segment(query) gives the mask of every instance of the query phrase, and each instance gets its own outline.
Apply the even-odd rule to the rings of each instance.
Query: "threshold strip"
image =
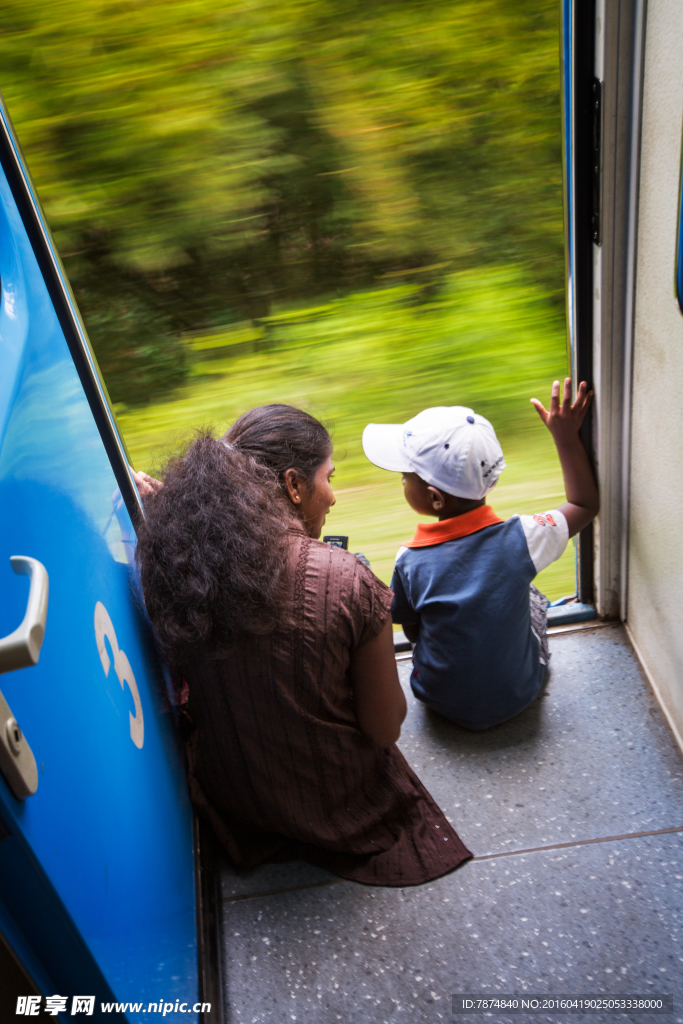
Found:
[[[319,882],[265,891],[261,891],[249,894],[225,897],[221,899],[221,903],[235,902],[250,899],[276,895],[327,886],[338,884],[349,881],[349,879],[338,877],[332,879]]]
[[[576,840],[564,843],[555,844],[520,850],[513,850],[473,857],[471,861],[480,861],[505,857],[525,855],[535,852],[541,852],[622,840],[683,832],[683,825],[659,830],[647,831],[583,840]]]
[[[564,843],[554,844],[519,850],[502,851],[497,853],[475,856],[463,864],[489,860],[568,848],[638,838],[669,834],[683,833],[683,825],[659,830],[647,831],[583,840],[577,840]],[[234,896],[222,897],[221,903],[229,903],[335,885],[347,882],[351,880],[340,877],[313,883]]]
[[[548,626],[547,631],[548,637],[563,635],[578,632],[583,632],[622,625],[621,621],[614,619],[607,620],[590,620],[582,622],[559,624],[555,626]]]

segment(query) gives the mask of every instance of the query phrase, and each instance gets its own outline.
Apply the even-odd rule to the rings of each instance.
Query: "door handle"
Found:
[[[25,615],[19,627],[10,634],[0,640],[0,673],[37,665],[45,633],[49,591],[49,578],[45,567],[35,559],[23,556],[12,556],[10,560],[13,569],[16,574],[29,576],[31,581]],[[0,693],[0,769],[16,798],[22,800],[36,792],[38,784],[38,775],[35,757],[2,693]]]
[[[29,595],[25,615],[19,627],[7,636],[0,640],[0,673],[12,671],[37,664],[44,637],[48,605],[49,585],[48,573],[42,563],[35,559],[23,556],[11,556],[10,561],[15,574],[29,576],[31,581]]]

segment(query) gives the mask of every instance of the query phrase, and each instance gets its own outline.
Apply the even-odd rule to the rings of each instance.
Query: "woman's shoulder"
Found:
[[[313,623],[315,632],[330,645],[337,636],[338,642],[353,649],[373,637],[382,627],[390,613],[393,592],[350,552],[311,538],[298,532],[290,537],[292,545],[291,577],[293,607],[302,609],[310,627]]]
[[[362,563],[353,553],[323,542],[311,540],[308,556],[309,565],[327,576],[330,582],[334,580],[339,589],[354,600],[379,602],[384,605],[390,605],[393,594],[389,587],[378,578],[369,567]]]
[[[369,574],[373,579],[377,579],[368,567],[363,564],[353,553],[336,546],[317,540],[311,539],[308,555],[310,560],[326,564],[331,572],[349,573],[354,576],[357,572]]]
[[[308,537],[302,529],[288,529],[294,560],[292,567],[297,574],[304,572],[310,578],[317,578],[326,588],[332,586],[334,590],[351,595],[368,590],[386,602],[392,594],[391,589],[351,552],[330,544]]]
[[[329,559],[331,564],[344,564],[351,565],[355,562],[358,562],[354,554],[338,546],[318,540],[311,539],[311,552],[321,557]]]

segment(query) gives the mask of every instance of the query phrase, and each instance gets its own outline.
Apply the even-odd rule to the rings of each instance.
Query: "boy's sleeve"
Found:
[[[391,609],[392,619],[393,623],[412,625],[419,625],[419,615],[414,611],[409,602],[405,589],[404,581],[398,567],[398,562],[394,568],[391,584],[391,588],[394,592],[394,596]]]
[[[558,509],[534,515],[524,515],[518,516],[525,534],[529,553],[537,573],[541,571],[561,556],[565,549],[569,538],[567,521],[563,513]]]

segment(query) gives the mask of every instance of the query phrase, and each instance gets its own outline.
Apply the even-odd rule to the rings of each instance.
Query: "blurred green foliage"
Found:
[[[389,582],[396,549],[414,533],[416,515],[404,502],[399,474],[383,472],[366,460],[361,447],[362,430],[369,421],[402,422],[427,406],[461,404],[473,406],[493,421],[509,464],[489,499],[500,515],[544,511],[563,501],[562,477],[551,438],[528,401],[530,397],[548,398],[551,381],[565,372],[564,323],[545,290],[514,267],[492,267],[450,274],[426,302],[420,285],[397,283],[318,303],[277,310],[259,330],[246,323],[194,339],[196,355],[209,353],[213,358],[192,363],[192,378],[170,400],[119,413],[119,420],[135,466],[157,473],[169,453],[194,430],[203,426],[223,431],[245,409],[272,401],[290,402],[320,416],[333,434],[336,471],[333,485],[340,501],[328,520],[327,530],[350,534],[352,549],[366,552],[376,573]],[[539,584],[552,598],[574,592],[573,550],[541,574]]]
[[[453,272],[475,265],[519,264],[556,303],[563,287],[556,0],[377,0],[224,0],[5,0],[0,7],[0,84],[115,401],[138,405],[185,380],[190,367],[177,340],[182,333],[204,334],[234,322],[248,322],[268,346],[278,337],[291,349],[293,334],[273,313],[289,302],[362,290],[368,318],[385,316],[367,289],[382,281],[407,282],[400,298],[413,317],[405,352],[386,343],[372,359],[407,363],[429,338],[422,312],[435,303],[430,327],[439,330],[442,305],[454,284]],[[473,349],[455,343],[447,370],[477,380],[476,362],[487,346],[472,327]],[[512,374],[518,356],[501,356]],[[307,325],[295,324],[305,340]]]

